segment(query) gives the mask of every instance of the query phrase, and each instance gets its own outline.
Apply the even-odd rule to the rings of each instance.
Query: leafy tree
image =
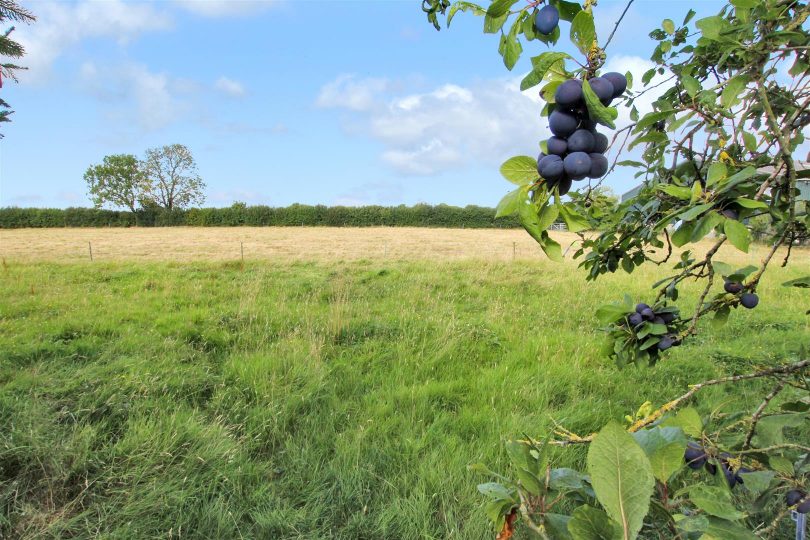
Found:
[[[4,78],[17,81],[16,70],[27,69],[12,62],[24,56],[25,50],[19,43],[10,38],[11,33],[15,30],[15,26],[9,26],[0,36],[0,57],[9,57],[12,61],[0,61],[0,89]],[[0,25],[4,26],[9,22],[17,22],[29,24],[35,21],[33,14],[12,0],[0,0]],[[9,117],[13,112],[7,102],[0,98],[0,122],[6,122],[11,121]]]
[[[84,175],[84,179],[88,187],[88,193],[96,208],[100,208],[106,205],[127,208],[134,213],[139,205],[150,191],[149,185],[140,167],[139,162],[135,156],[127,154],[116,155],[105,156],[102,164],[92,166],[88,168]]]
[[[679,24],[667,18],[651,34],[653,67],[641,78],[642,89],[633,90],[632,74],[603,73],[607,47],[634,1],[630,1],[605,41],[595,31],[596,1],[533,0],[518,8],[516,0],[495,0],[486,8],[464,0],[446,4],[435,0],[424,3],[431,24],[446,10],[448,27],[459,11],[484,17],[484,33],[500,34],[498,51],[510,71],[524,51],[522,41],[555,45],[570,22],[569,37],[582,57],[552,50],[532,57],[532,69],[520,83],[523,90],[540,85],[553,138],[540,142],[540,157],[518,156],[505,161],[500,173],[517,187],[498,205],[498,216],[516,215],[551,260],[563,260],[561,247],[545,229],[560,216],[579,237],[575,256],[591,281],[620,269],[628,273],[643,264],[672,265],[672,272],[655,284],[648,304],[628,298],[601,308],[595,313],[608,335],[603,352],[619,365],[653,365],[671,349],[694,336],[705,319],[722,326],[735,308],[754,309],[759,302],[757,288],[781,246],[786,248],[782,265],[788,264],[794,244],[808,238],[808,208],[797,203],[799,172],[793,154],[804,139],[802,130],[810,121],[810,38],[805,27],[810,11],[807,3],[793,0],[731,0],[715,15],[692,22],[696,12],[689,10]],[[511,441],[507,446],[514,474],[500,475],[479,464],[472,468],[498,480],[478,486],[488,501],[487,512],[503,540],[512,536],[516,519],[542,538],[604,539],[665,538],[743,539],[775,537],[790,510],[810,511],[810,448],[807,444],[810,399],[809,352],[799,349],[793,362],[695,384],[684,394],[657,407],[648,401],[622,425],[612,422],[597,433],[581,436],[560,425],[548,436]],[[753,384],[765,394],[757,407],[704,418],[687,405],[703,387]],[[593,211],[594,192],[615,166],[635,167],[642,188],[608,215]],[[752,237],[750,223],[764,219],[775,240],[760,264],[738,268],[719,260],[718,249],[726,243],[747,254]],[[588,446],[585,472],[553,467],[549,447]],[[684,314],[678,291],[687,279],[702,283],[697,304]],[[634,101],[652,90],[660,92],[651,111],[638,111]],[[617,105],[629,109],[631,123],[616,131]],[[810,276],[787,282],[785,286],[810,287]],[[620,160],[623,153],[639,148],[641,158]],[[694,247],[713,232],[707,251]],[[611,166],[603,156],[609,148],[614,160]],[[596,128],[615,130],[609,138]],[[572,188],[570,200],[561,199]]]
[[[149,198],[157,205],[169,211],[178,208],[184,208],[189,206],[200,205],[204,202],[204,183],[197,173],[197,167],[191,152],[186,146],[177,144],[147,150],[145,159],[142,163],[142,168],[150,186]]]

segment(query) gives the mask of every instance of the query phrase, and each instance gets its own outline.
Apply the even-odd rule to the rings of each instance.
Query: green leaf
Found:
[[[708,170],[707,179],[707,185],[711,186],[717,183],[726,178],[727,173],[727,169],[725,164],[721,162],[715,162],[710,165]]]
[[[531,58],[531,60],[534,70],[541,80],[545,77],[547,72],[557,63],[571,58],[569,54],[562,52],[547,52]]]
[[[683,84],[684,88],[691,98],[695,98],[695,96],[701,91],[701,86],[699,82],[694,78],[686,74],[681,74],[681,83]]]
[[[739,102],[739,95],[745,88],[748,81],[748,77],[744,75],[738,75],[733,77],[726,82],[721,95],[721,105],[726,108],[729,108],[735,105]]]
[[[527,156],[515,156],[503,163],[500,169],[501,174],[509,181],[517,185],[525,185],[530,184],[538,180],[541,177],[537,171],[537,162],[534,158]]]
[[[695,226],[690,239],[691,242],[697,242],[702,239],[725,219],[722,215],[716,212],[709,212],[699,219]]]
[[[667,110],[667,111],[651,112],[644,115],[637,123],[633,130],[633,133],[638,133],[662,120],[665,120],[674,115],[674,111]]]
[[[560,205],[560,214],[565,222],[567,227],[570,232],[577,232],[585,230],[589,230],[591,226],[587,218],[579,214],[574,210],[565,205]]]
[[[736,220],[730,219],[726,219],[723,226],[724,228],[724,232],[730,241],[736,248],[745,253],[748,253],[750,241],[750,233],[747,227],[742,223]]]
[[[578,12],[571,23],[570,36],[571,40],[583,54],[587,55],[596,38],[596,34],[593,16],[590,11],[583,10]]]
[[[544,520],[547,531],[554,540],[573,540],[567,528],[567,526],[570,521],[571,517],[563,514],[548,513],[544,515]]]
[[[516,190],[510,192],[501,199],[496,209],[496,219],[501,217],[513,215],[518,212],[519,206],[521,204],[526,204],[527,191],[526,186],[517,188]]]
[[[606,325],[614,323],[624,318],[630,312],[624,305],[608,304],[599,307],[596,311],[595,316],[601,323]]]
[[[549,478],[549,484],[551,489],[559,491],[573,491],[581,489],[585,487],[585,476],[576,470],[568,468],[555,468],[550,471]]]
[[[765,209],[769,207],[764,201],[749,199],[740,197],[734,200],[735,203],[744,208],[751,209]]]
[[[756,438],[757,442],[760,447],[772,446],[785,443],[783,430],[787,427],[795,428],[800,426],[807,422],[808,416],[804,414],[780,414],[763,417],[757,425]]]
[[[723,184],[722,189],[719,191],[723,192],[727,191],[739,184],[758,174],[755,168],[750,166],[743,169],[727,179]]]
[[[781,285],[788,287],[810,288],[810,276],[804,276],[785,282]]]
[[[692,221],[714,205],[710,203],[706,203],[704,204],[698,205],[690,208],[690,209],[678,214],[678,218],[684,221]]]
[[[509,9],[519,0],[494,0],[487,9],[486,13],[488,17],[494,18],[498,18],[508,13]]]
[[[575,509],[567,526],[569,532],[574,540],[613,540],[617,538],[621,538],[621,530],[616,523],[611,521],[607,514],[602,510],[585,505]]]
[[[700,198],[703,192],[702,186],[701,186],[700,182],[694,182],[692,186],[690,191],[691,191],[689,199],[691,204],[695,204]]]
[[[764,470],[744,473],[745,472],[738,473],[743,480],[746,489],[756,496],[768,489],[772,480],[776,477],[776,472]]]
[[[503,57],[504,64],[507,69],[511,71],[517,62],[522,52],[522,46],[516,35],[511,32],[508,35],[504,36],[505,42]]]
[[[515,495],[514,491],[498,483],[492,482],[484,483],[477,486],[478,491],[487,498],[494,500],[515,501]]]
[[[674,246],[681,247],[690,241],[695,224],[691,222],[683,222],[680,226],[671,236],[671,240]]]
[[[720,16],[712,16],[697,21],[696,25],[701,31],[702,37],[711,40],[716,41],[721,38],[721,33],[726,27],[728,23]]]
[[[674,22],[670,19],[664,19],[662,23],[662,27],[667,34],[672,35],[674,34],[675,30]]]
[[[470,2],[460,1],[452,4],[448,12],[447,19],[447,27],[449,28],[452,20],[458,11],[466,12],[471,11],[475,15],[479,16],[483,15],[487,12],[480,6]]]
[[[635,433],[634,438],[648,456],[654,476],[661,482],[665,484],[672,475],[682,467],[684,451],[687,444],[687,440],[682,429],[675,427],[656,427],[651,429],[643,430]]]
[[[571,22],[582,9],[581,5],[577,2],[573,2],[564,0],[550,0],[550,4],[555,6],[558,10],[560,14],[560,19],[566,21]]]
[[[696,506],[708,514],[728,520],[740,520],[746,515],[737,510],[732,501],[730,490],[717,486],[698,485],[692,487],[689,491],[689,498]]]
[[[732,522],[714,517],[709,518],[709,526],[701,537],[701,540],[759,540],[759,538],[747,529],[740,525]]]
[[[678,427],[691,437],[697,438],[701,437],[703,429],[703,424],[699,414],[693,407],[687,407],[679,411],[675,416],[670,416],[660,424],[665,427]]]
[[[745,148],[750,152],[755,152],[758,146],[758,144],[755,135],[752,133],[747,131],[743,131],[742,135]]]
[[[587,80],[583,81],[583,91],[590,118],[591,119],[612,129],[615,129],[614,120],[618,117],[618,112],[615,108],[604,106],[591,88]]]
[[[499,17],[493,17],[486,13],[484,20],[484,33],[495,33],[499,32],[508,18],[508,14],[505,14]]]
[[[538,225],[541,231],[545,231],[556,221],[559,214],[559,207],[554,204],[547,204],[542,206],[538,215]]]
[[[632,540],[636,538],[649,508],[650,498],[653,494],[654,480],[649,459],[630,434],[617,423],[611,422],[602,429],[592,442],[587,455],[588,470],[597,499],[611,518],[619,524],[624,540]]]
[[[552,239],[550,237],[546,231],[543,231],[543,240],[540,244],[541,248],[549,259],[555,262],[561,262],[564,260],[560,244]]]
[[[539,73],[539,72],[533,69],[521,80],[520,86],[520,90],[524,91],[537,85],[542,81],[543,77]]]
[[[678,186],[670,184],[659,184],[656,188],[661,191],[682,200],[688,200],[691,198],[692,190],[684,186]]]

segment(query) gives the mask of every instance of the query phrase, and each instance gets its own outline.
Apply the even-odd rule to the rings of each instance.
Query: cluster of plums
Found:
[[[792,508],[795,504],[797,513],[805,514],[810,513],[810,499],[804,491],[796,489],[787,492],[785,497],[786,505]]]
[[[645,322],[650,322],[654,324],[662,324],[669,327],[677,318],[674,313],[664,311],[657,313],[648,305],[644,303],[638,303],[635,308],[635,312],[626,317],[626,321],[629,326],[634,329]],[[660,352],[666,350],[674,346],[678,346],[681,342],[675,334],[671,333],[663,336],[657,344],[657,348]]]
[[[717,467],[715,463],[709,459],[710,455],[696,442],[690,441],[688,444],[684,454],[684,459],[688,467],[694,470],[705,468],[707,472],[713,475],[717,473]],[[745,484],[739,473],[752,472],[744,467],[735,472],[728,463],[729,454],[724,453],[719,456],[720,465],[729,486],[732,490],[738,484]]]
[[[740,304],[747,309],[752,309],[758,305],[759,299],[755,293],[745,293],[740,296]],[[724,285],[724,290],[728,293],[736,295],[743,291],[744,287],[741,283],[727,280]]]
[[[557,27],[560,19],[559,12],[556,7],[548,4],[535,13],[534,22],[535,30],[539,33],[545,35],[550,35]]]
[[[576,79],[568,79],[558,86],[555,92],[555,106],[549,117],[549,128],[553,135],[546,142],[548,155],[541,153],[538,158],[537,171],[545,180],[549,189],[558,188],[560,195],[564,195],[569,191],[574,180],[602,177],[608,171],[608,161],[604,153],[607,149],[608,141],[606,136],[596,131],[596,124],[589,116],[584,97],[582,80]],[[615,98],[624,93],[627,87],[627,80],[625,76],[615,71],[588,80],[589,85],[603,104],[608,105]]]

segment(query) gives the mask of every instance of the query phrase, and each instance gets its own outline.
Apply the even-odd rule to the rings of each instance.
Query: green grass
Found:
[[[646,300],[657,269],[607,277],[589,285],[572,265],[520,261],[509,264],[358,261],[349,263],[251,263],[243,270],[232,264],[10,264],[0,272],[0,538],[489,538],[491,533],[474,486],[482,479],[465,470],[468,464],[482,461],[499,470],[506,467],[503,440],[525,434],[542,435],[554,419],[577,432],[587,433],[611,418],[620,420],[647,399],[660,403],[683,392],[687,383],[792,357],[808,334],[807,293],[778,284],[808,272],[807,264],[772,271],[760,289],[762,300],[757,310],[734,312],[726,328],[706,331],[655,367],[620,371],[597,354],[601,341],[593,312],[598,305],[620,298],[624,291]],[[756,400],[752,386],[731,389],[718,387],[701,394],[696,404],[704,411]],[[584,456],[580,450],[557,453],[558,464],[573,464]],[[686,290],[685,301],[696,298],[695,290]]]

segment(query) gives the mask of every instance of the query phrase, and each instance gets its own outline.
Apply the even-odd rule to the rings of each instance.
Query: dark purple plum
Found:
[[[604,154],[607,149],[609,142],[607,136],[603,134],[594,131],[594,138],[595,142],[593,152]]]
[[[547,143],[547,147],[549,154],[554,154],[560,156],[564,156],[568,149],[568,144],[566,139],[554,136],[553,136],[548,139]]]
[[[707,460],[705,463],[705,468],[708,473],[712,475],[715,475],[717,471],[717,467],[715,463],[712,462]]]
[[[796,507],[796,511],[801,514],[806,514],[810,513],[810,498],[807,498],[801,503]]]
[[[563,176],[564,168],[563,160],[557,155],[548,155],[542,158],[538,164],[538,171],[545,180],[558,181]]]
[[[551,34],[559,24],[559,11],[553,6],[548,4],[535,13],[534,27],[540,34],[547,35]]]
[[[673,322],[676,318],[675,313],[665,312],[659,315],[662,320],[663,318],[664,324],[669,324]]]
[[[647,308],[643,310],[642,309],[641,316],[647,321],[652,321],[655,317],[654,313],[651,308]]]
[[[584,152],[573,152],[564,157],[564,165],[567,175],[574,180],[580,180],[585,178],[590,171],[591,165],[591,160],[589,155]]]
[[[735,210],[728,208],[721,211],[721,214],[725,217],[729,219],[736,220],[739,218],[739,214]]]
[[[689,468],[696,470],[704,466],[707,460],[707,456],[703,448],[697,442],[689,442],[685,451],[684,458]]]
[[[636,305],[635,309],[637,313],[640,313],[646,309],[650,309],[650,306],[645,303],[640,303]]]
[[[608,80],[601,77],[595,77],[588,80],[591,88],[603,104],[608,105],[613,98],[614,94],[614,87]]]
[[[588,175],[591,178],[595,179],[600,178],[607,173],[609,166],[608,159],[601,153],[593,152],[588,155],[591,159],[591,168]]]
[[[797,504],[805,498],[806,494],[800,490],[791,490],[786,493],[785,498],[786,503],[789,507]]]
[[[583,102],[582,81],[578,79],[570,79],[565,81],[557,87],[554,98],[556,104],[565,107],[573,107],[579,105]]]
[[[638,313],[633,313],[629,315],[628,320],[629,324],[634,327],[637,326],[643,322],[643,320],[642,316]]]
[[[653,318],[652,322],[655,324],[666,324],[663,318],[657,315]]]
[[[759,299],[757,295],[753,293],[745,293],[740,298],[740,302],[744,307],[748,309],[752,309],[758,305]]]
[[[583,129],[578,129],[568,137],[567,143],[569,152],[584,152],[589,153],[593,150],[595,143],[593,135],[589,130]]]
[[[600,76],[604,79],[608,80],[611,84],[613,86],[614,90],[612,97],[615,98],[621,95],[626,91],[628,82],[626,77],[622,74],[617,72],[610,72]]]
[[[743,285],[738,282],[726,281],[724,285],[724,289],[727,293],[736,294],[740,293],[743,289]]]
[[[557,185],[558,191],[561,196],[566,194],[570,191],[572,184],[571,178],[564,174]]]
[[[658,343],[656,348],[660,351],[664,351],[670,348],[674,345],[674,341],[671,337],[665,336]]]
[[[579,122],[575,115],[561,110],[554,110],[549,117],[549,127],[552,133],[557,137],[566,138],[576,131]]]

